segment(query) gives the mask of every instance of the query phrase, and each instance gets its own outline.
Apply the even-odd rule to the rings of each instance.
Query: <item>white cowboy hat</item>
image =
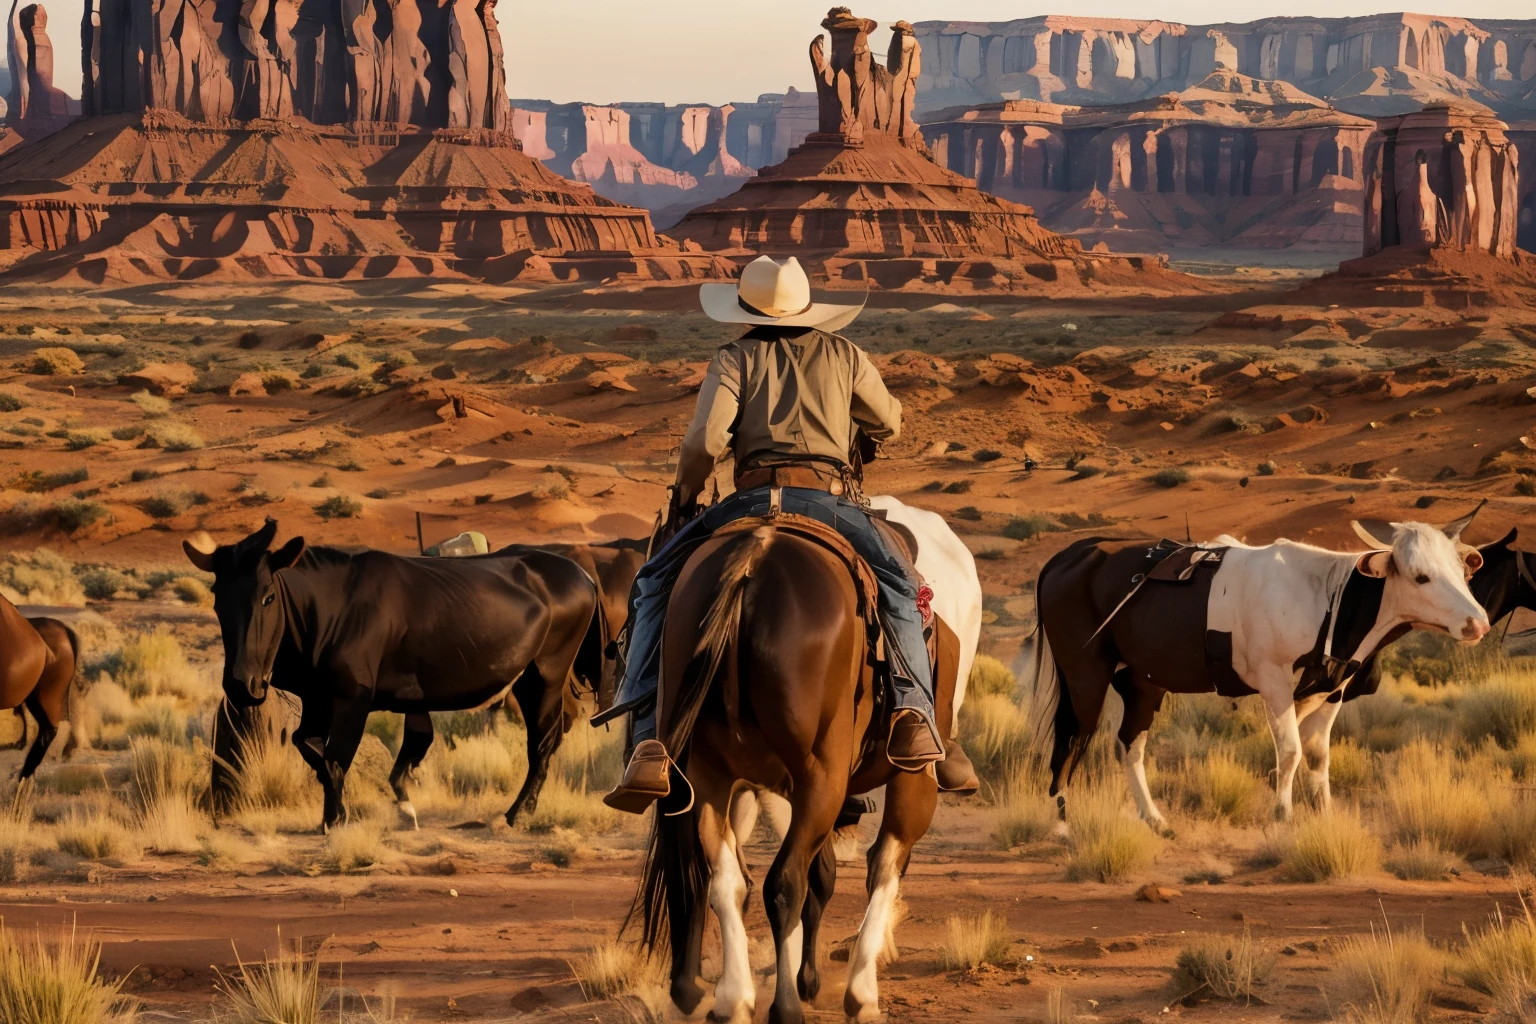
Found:
[[[765,255],[745,266],[736,284],[704,284],[700,290],[700,303],[706,315],[717,322],[794,327],[813,327],[824,331],[835,332],[853,321],[862,310],[867,300],[867,292],[857,305],[812,302],[808,277],[796,258],[791,257],[782,264]]]

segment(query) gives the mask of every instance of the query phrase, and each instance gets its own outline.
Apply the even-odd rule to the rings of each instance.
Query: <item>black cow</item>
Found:
[[[1478,548],[1483,561],[1468,583],[1473,596],[1486,610],[1489,622],[1496,624],[1520,608],[1536,610],[1536,553],[1516,551],[1513,546],[1518,537],[1518,529],[1512,529],[1502,539]],[[1351,608],[1364,607],[1369,614],[1351,615],[1348,609],[1341,609],[1340,630],[1335,636],[1335,650],[1351,650],[1350,641],[1357,647],[1363,640],[1380,600],[1380,581],[1370,581],[1375,584],[1372,593],[1360,592],[1358,601],[1350,600],[1353,595],[1346,591],[1345,604]],[[1400,635],[1389,634],[1382,644],[1365,658],[1351,677],[1342,699],[1347,701],[1377,692],[1380,684],[1380,669],[1376,659],[1381,650]]]
[[[344,818],[343,785],[371,709],[402,712],[407,723],[390,781],[403,812],[414,816],[402,779],[424,756],[433,738],[429,712],[472,709],[490,702],[509,687],[531,722],[551,691],[560,691],[573,670],[599,685],[604,653],[596,585],[579,564],[543,550],[465,558],[408,558],[377,551],[308,547],[300,536],[271,551],[278,524],[270,518],[262,529],[235,544],[217,546],[204,534],[182,545],[193,565],[214,574],[215,607],[225,643],[224,693],[232,706],[250,706],[264,701],[270,684],[296,694],[302,702],[301,721],[292,739],[325,790],[324,826]],[[538,787],[532,770],[507,816],[512,820]]]

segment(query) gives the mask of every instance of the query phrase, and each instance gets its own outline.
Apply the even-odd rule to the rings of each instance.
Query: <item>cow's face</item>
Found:
[[[1443,632],[1463,642],[1475,643],[1491,629],[1486,613],[1469,590],[1468,579],[1482,563],[1477,550],[1459,542],[1459,528],[1455,534],[1421,523],[1391,523],[1392,534],[1389,550],[1371,552],[1360,559],[1360,570],[1386,580],[1382,609],[1383,614],[1418,627]],[[1378,528],[1370,530],[1373,537],[1382,531]]]
[[[279,572],[295,562],[304,549],[304,538],[296,536],[276,551],[268,550],[276,530],[276,521],[269,519],[262,529],[234,545],[216,546],[205,533],[183,542],[184,551],[196,567],[214,573],[214,609],[220,625],[225,652],[223,683],[226,697],[237,706],[251,706],[266,699],[274,664],[286,626],[286,608],[280,592]]]

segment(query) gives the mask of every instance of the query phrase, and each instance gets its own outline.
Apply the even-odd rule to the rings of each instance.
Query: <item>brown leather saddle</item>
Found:
[[[1170,583],[1191,583],[1201,571],[1213,572],[1220,565],[1228,547],[1204,547],[1191,544],[1184,544],[1164,539],[1147,551],[1147,558],[1152,565],[1145,573],[1147,580]]]

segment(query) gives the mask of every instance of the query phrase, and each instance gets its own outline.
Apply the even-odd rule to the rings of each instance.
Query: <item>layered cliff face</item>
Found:
[[[1520,203],[1518,151],[1506,135],[1507,125],[1476,110],[1435,105],[1417,113],[1381,120],[1366,152],[1367,169],[1364,253],[1366,257],[1395,246],[1418,248],[1446,247],[1513,260]]]
[[[1287,83],[1259,80],[1222,69],[1190,89],[1139,102],[1093,107],[1059,105],[1027,100],[942,111],[921,118],[939,163],[976,179],[981,189],[1033,205],[1046,227],[1071,235],[1089,246],[1102,242],[1119,251],[1183,249],[1217,245],[1238,248],[1287,248],[1356,253],[1361,242],[1362,156],[1375,122],[1343,113]]]
[[[0,157],[0,266],[11,276],[100,280],[221,275],[351,277],[440,274],[540,283],[579,279],[649,281],[728,276],[730,264],[657,236],[645,211],[598,196],[585,184],[566,180],[521,151],[512,130],[493,0],[435,6],[367,0],[298,4],[281,0],[186,0],[156,8],[147,0],[91,0],[83,32],[87,116]],[[39,53],[38,19],[18,19],[12,36]],[[31,110],[48,95],[33,87],[22,108]]]
[[[985,193],[972,181],[935,164],[911,112],[923,53],[908,24],[896,23],[884,65],[874,59],[869,38],[877,25],[836,8],[824,23],[831,45],[818,35],[810,50],[817,82],[818,129],[780,163],[764,168],[731,196],[690,212],[673,232],[708,250],[721,250],[743,261],[759,254],[797,257],[828,287],[964,293],[1086,294],[1101,290],[1178,291],[1198,288],[1192,280],[1167,272],[1158,260],[1084,253],[1078,243],[1043,228],[1029,208]]]
[[[511,127],[527,151],[561,174],[590,183],[600,195],[649,208],[659,228],[668,228],[690,209],[733,192],[760,167],[781,161],[816,128],[816,99],[792,89],[786,95],[764,94],[755,102],[719,106],[628,103],[600,106],[514,99]]]
[[[922,110],[1024,98],[1083,105],[1122,102],[1187,88],[1220,68],[1259,79],[1289,82],[1347,112],[1371,117],[1405,113],[1431,103],[1472,100],[1489,106],[1505,119],[1536,114],[1536,21],[1492,21],[1414,14],[1386,14],[1355,18],[1273,18],[1247,23],[1193,26],[1165,22],[1050,16],[1001,23],[927,22],[917,25],[917,34],[929,55],[929,72],[917,95]]]

